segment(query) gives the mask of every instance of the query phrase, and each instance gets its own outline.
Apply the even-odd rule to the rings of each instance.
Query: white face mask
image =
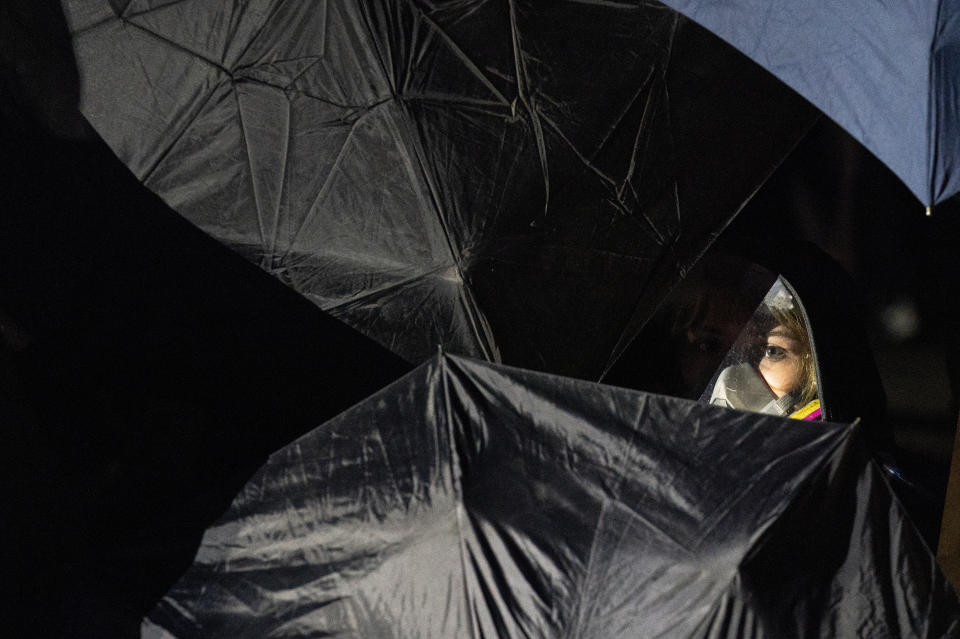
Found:
[[[777,397],[755,368],[750,363],[742,363],[727,367],[721,373],[713,387],[709,400],[709,404],[748,411],[781,416],[788,414],[794,402],[793,395],[787,394]]]

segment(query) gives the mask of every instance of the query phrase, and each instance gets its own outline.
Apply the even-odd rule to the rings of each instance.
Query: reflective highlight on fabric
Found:
[[[440,355],[391,386],[274,454],[237,496],[227,513],[206,532],[194,564],[145,621],[144,637],[574,637],[604,639],[663,636],[708,638],[811,637],[944,637],[960,632],[960,605],[863,446],[856,426],[809,422],[745,412]]]
[[[64,0],[83,82],[82,111],[127,166],[175,210],[330,313],[415,364],[428,359],[440,344],[448,352],[597,380],[620,344],[628,344],[648,312],[683,274],[805,131],[815,114],[802,100],[672,11],[654,2],[428,2],[417,0],[283,2],[279,0],[181,0],[176,2]]]

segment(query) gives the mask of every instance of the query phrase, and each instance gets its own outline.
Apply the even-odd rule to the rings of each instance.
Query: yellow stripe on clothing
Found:
[[[792,419],[803,419],[820,408],[820,400],[818,399],[812,401],[788,416]]]

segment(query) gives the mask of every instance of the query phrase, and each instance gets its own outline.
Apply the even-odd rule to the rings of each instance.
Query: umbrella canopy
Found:
[[[943,637],[960,630],[960,606],[850,425],[792,421],[440,355],[376,395],[274,454],[234,501],[229,511],[207,531],[195,563],[144,623],[144,636],[314,637],[319,636],[398,637]]]
[[[448,351],[550,371],[597,377],[632,326],[631,314],[648,290],[670,288],[802,134],[814,111],[756,71],[715,74],[701,59],[731,58],[716,42],[690,56],[677,39],[679,15],[657,3],[512,2],[338,1],[293,4],[277,0],[153,1],[65,0],[82,77],[84,114],[137,176],[184,216],[280,278],[330,312],[413,362],[424,360],[442,343]],[[731,115],[751,113],[747,125],[727,126]]]
[[[927,207],[941,202],[960,190],[960,3],[955,0],[913,0],[880,4],[869,0],[825,0],[811,1],[767,0],[663,0],[667,4],[715,32],[800,93],[848,131],[894,171]]]

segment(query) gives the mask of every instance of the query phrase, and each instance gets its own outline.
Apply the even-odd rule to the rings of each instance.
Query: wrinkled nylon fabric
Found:
[[[424,361],[442,344],[446,351],[553,372],[598,378],[619,343],[628,342],[638,323],[630,319],[651,277],[657,281],[647,307],[684,272],[803,131],[802,123],[783,117],[776,126],[793,130],[742,177],[726,175],[719,186],[731,194],[732,204],[697,206],[682,214],[668,83],[678,14],[654,2],[596,3],[543,1],[430,3],[421,0],[286,2],[280,0],[64,1],[83,82],[82,111],[131,171],[178,212],[339,318],[412,362]],[[702,184],[697,166],[684,170]],[[747,139],[765,139],[751,130]]]
[[[698,0],[663,0],[667,4],[718,34],[800,93],[848,131],[896,173],[920,201],[929,206],[941,202],[960,190],[960,131],[958,119],[960,104],[960,4],[955,0],[905,0],[901,2],[833,0],[810,2],[779,0],[728,0],[709,2]]]
[[[614,637],[942,637],[960,630],[960,607],[929,554],[865,452],[853,426],[806,423],[736,411],[441,355],[376,395],[274,454],[237,496],[228,512],[206,532],[194,564],[144,623],[144,637]]]

